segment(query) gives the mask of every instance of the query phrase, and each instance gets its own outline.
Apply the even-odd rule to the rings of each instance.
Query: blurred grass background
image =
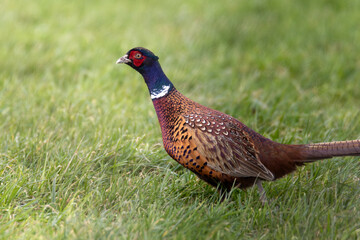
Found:
[[[164,70],[178,90],[195,101],[234,116],[265,136],[283,143],[303,143],[360,138],[359,108],[360,102],[360,1],[297,1],[273,0],[204,2],[200,1],[48,1],[3,0],[0,5],[0,169],[0,239],[215,239],[353,239],[360,238],[360,215],[359,158],[338,158],[311,164],[276,182],[265,184],[265,189],[272,200],[271,206],[261,206],[256,188],[245,191],[234,190],[231,198],[220,204],[217,192],[168,157],[162,147],[160,129],[145,84],[140,76],[127,66],[116,66],[115,61],[133,47],[140,46],[149,48],[159,56]]]

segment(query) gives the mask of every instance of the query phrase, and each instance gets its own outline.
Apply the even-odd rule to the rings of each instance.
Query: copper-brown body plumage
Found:
[[[245,188],[253,185],[257,179],[270,181],[281,177],[295,170],[296,166],[319,159],[328,158],[339,155],[355,155],[360,153],[360,140],[304,145],[285,145],[274,142],[262,136],[232,117],[218,111],[207,108],[187,98],[174,89],[165,97],[153,101],[161,127],[164,145],[165,149],[171,157],[185,167],[197,174],[200,178],[213,185],[220,184],[227,189],[233,186]]]

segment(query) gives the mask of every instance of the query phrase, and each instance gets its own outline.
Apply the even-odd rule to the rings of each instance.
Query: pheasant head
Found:
[[[174,87],[173,85],[164,73],[158,61],[159,58],[152,52],[145,48],[140,47],[136,47],[128,51],[126,55],[118,59],[116,63],[119,64],[124,63],[130,66],[137,71],[142,75],[147,85],[152,99],[156,99],[164,96],[168,94]]]

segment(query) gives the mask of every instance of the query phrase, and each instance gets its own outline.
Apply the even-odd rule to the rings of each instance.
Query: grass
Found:
[[[140,76],[127,66],[116,66],[115,61],[132,47],[141,46],[150,48],[158,55],[165,71],[178,89],[187,96],[203,104],[234,116],[265,136],[283,143],[303,143],[360,138],[359,110],[360,88],[360,33],[358,29],[360,4],[356,1],[219,1],[205,4],[201,1],[52,1],[17,1],[3,0],[0,9],[0,182],[0,239],[278,239],[360,239],[360,171],[359,158],[337,158],[307,165],[293,174],[275,182],[263,184],[272,203],[268,206],[261,206],[256,188],[243,191],[235,189],[227,201],[220,203],[218,193],[168,157],[162,147],[160,129],[145,85]]]

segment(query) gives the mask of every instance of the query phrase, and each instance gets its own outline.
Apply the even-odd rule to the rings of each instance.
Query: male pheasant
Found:
[[[164,73],[158,61],[159,58],[147,49],[139,47],[131,49],[125,56],[118,59],[116,63],[124,63],[130,66],[142,75],[148,87],[158,118],[161,128],[164,147],[168,154],[179,163],[193,172],[201,179],[214,186],[218,186],[225,191],[229,190],[234,186],[244,189],[257,183],[263,203],[266,199],[265,193],[260,181],[273,181],[286,175],[305,163],[337,156],[360,156],[360,140],[345,141],[299,145],[287,145],[278,143],[266,138],[249,128],[233,117],[201,105],[189,99],[176,90],[174,86]]]

